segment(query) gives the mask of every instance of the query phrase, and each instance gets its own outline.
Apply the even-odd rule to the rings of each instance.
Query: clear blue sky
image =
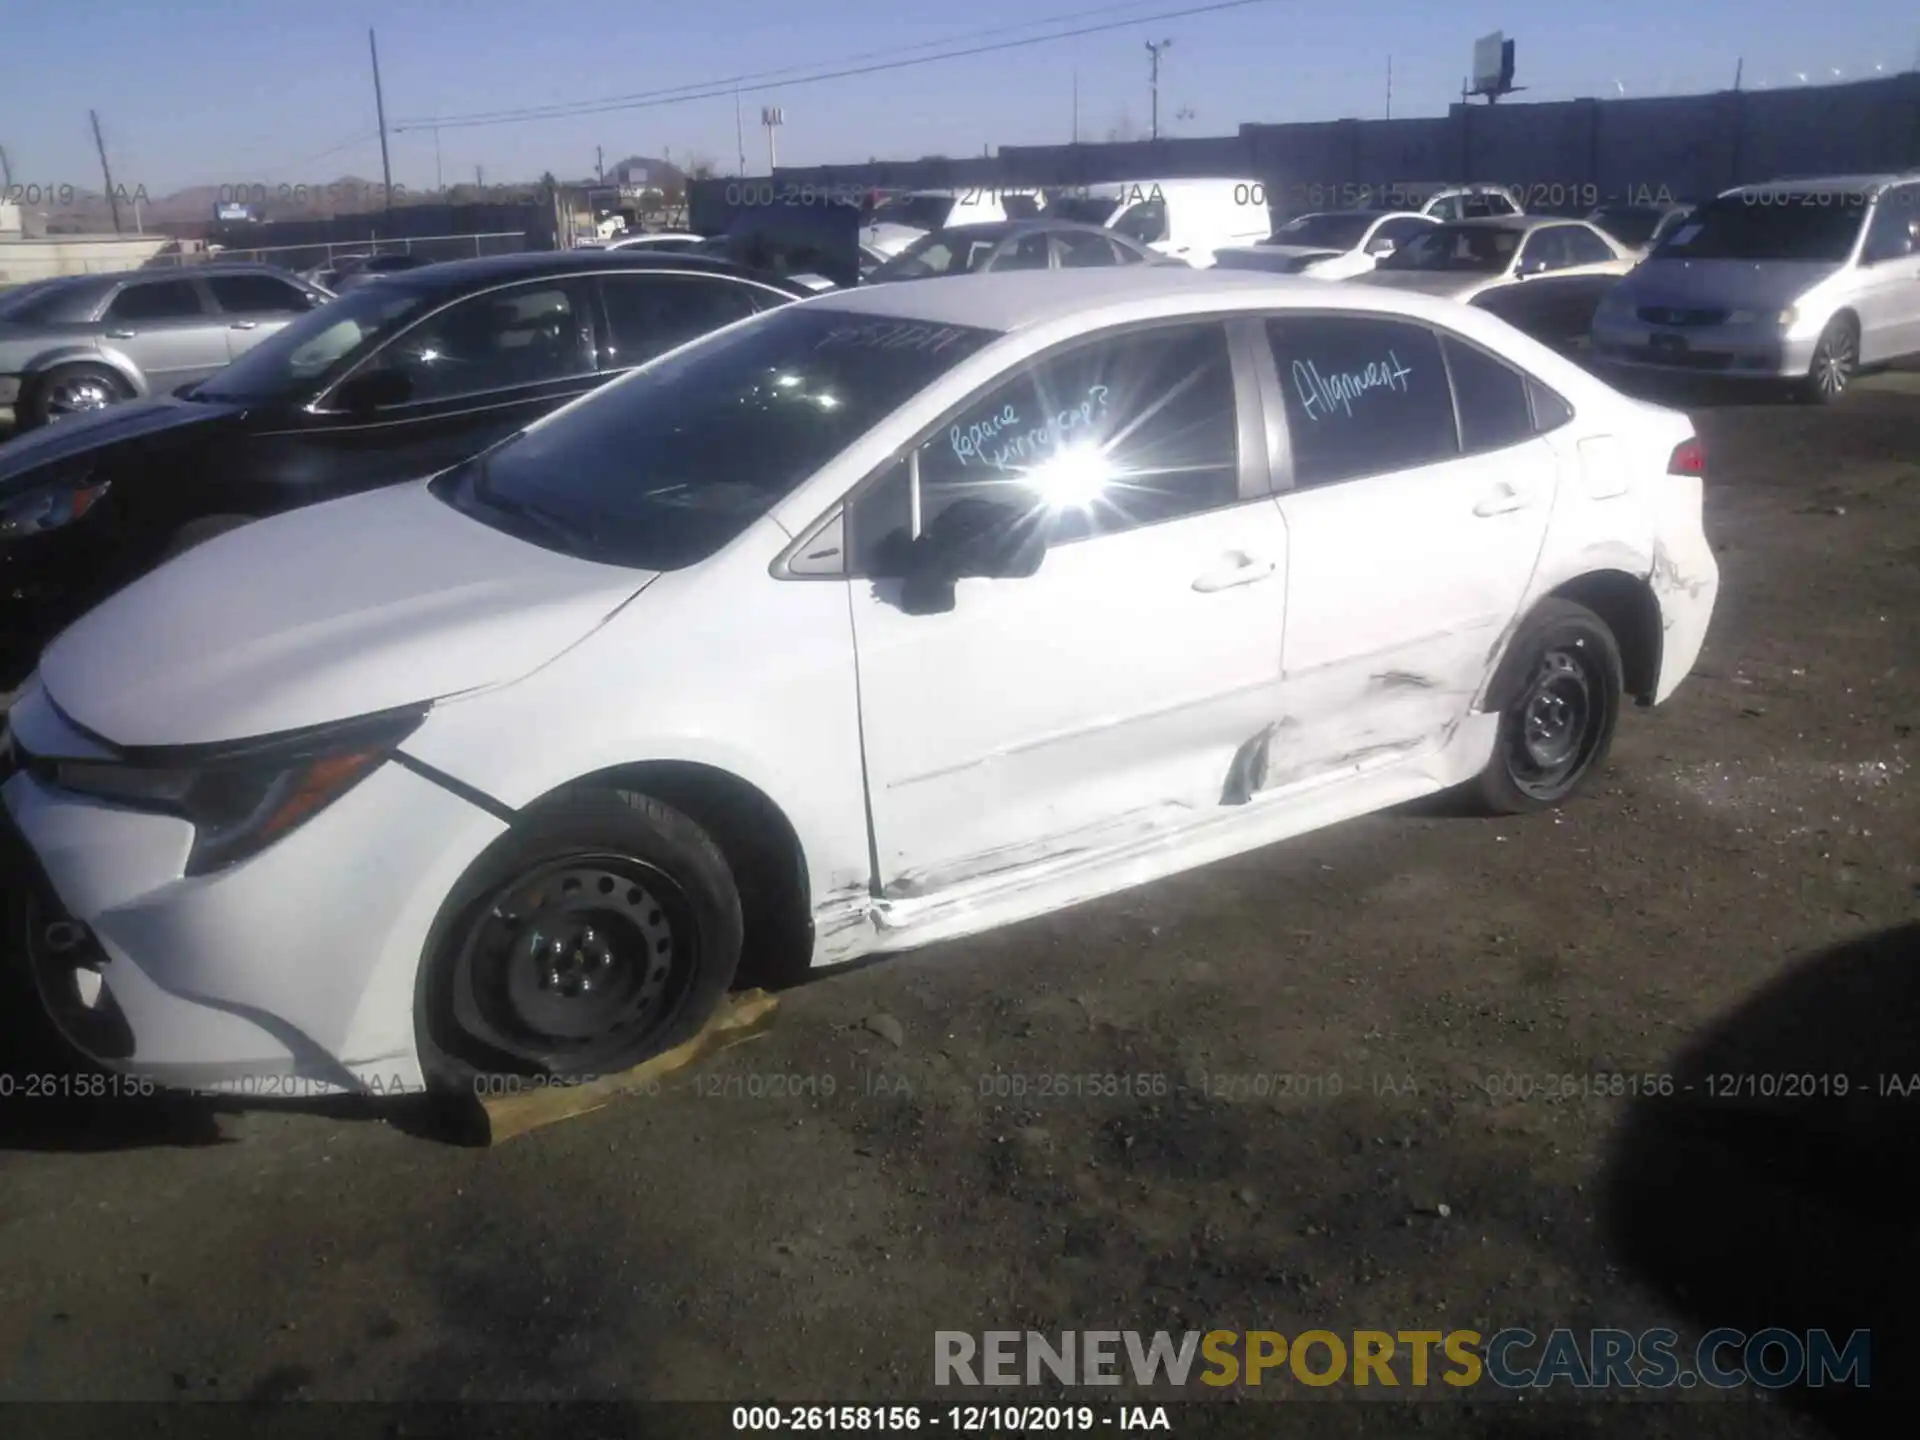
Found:
[[[99,184],[86,110],[99,109],[117,182],[159,194],[190,184],[315,182],[380,172],[365,29],[377,28],[390,123],[625,96],[795,66],[828,68],[914,47],[977,43],[1180,9],[1203,0],[1161,0],[1100,8],[1095,0],[980,0],[959,7],[920,0],[706,0],[650,6],[629,0],[434,0],[298,3],[288,0],[99,0],[68,6],[16,1],[0,31],[0,134],[17,184]],[[1742,56],[1749,86],[1909,69],[1920,46],[1920,10],[1909,0],[1569,0],[1551,6],[1499,0],[1266,0],[1236,11],[1133,24],[1102,34],[817,84],[756,82],[744,90],[748,173],[766,171],[760,105],[784,106],[779,159],[791,164],[980,153],[984,145],[1060,143],[1070,138],[1076,71],[1083,138],[1098,139],[1123,119],[1144,134],[1148,109],[1146,41],[1173,38],[1163,61],[1161,115],[1166,134],[1230,134],[1240,123],[1383,115],[1392,56],[1394,115],[1440,115],[1457,95],[1475,36],[1503,27],[1516,42],[1527,100],[1724,88]],[[736,155],[734,101],[726,97],[592,115],[440,131],[443,178],[498,180],[591,174],[597,143],[610,161],[629,153],[709,158],[731,173]],[[394,181],[417,187],[436,183],[435,136],[417,130],[392,137]],[[1032,22],[1072,12],[1080,18],[1048,27]]]

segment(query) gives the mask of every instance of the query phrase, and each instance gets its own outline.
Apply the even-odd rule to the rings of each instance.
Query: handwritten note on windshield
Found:
[[[1109,388],[1103,385],[1090,386],[1079,403],[1055,413],[1052,418],[1037,426],[1028,426],[1011,403],[980,419],[951,427],[950,449],[963,466],[979,461],[1002,472],[1029,464],[1060,446],[1072,433],[1087,430],[1109,411]]]
[[[937,354],[977,333],[965,327],[885,321],[872,322],[854,322],[838,326],[823,337],[815,346],[816,350],[838,347]]]
[[[1294,360],[1291,367],[1292,378],[1304,413],[1310,419],[1317,421],[1335,413],[1351,418],[1355,401],[1362,401],[1374,391],[1406,394],[1411,368],[1403,365],[1392,350],[1388,350],[1385,359],[1368,363],[1362,368],[1323,374],[1312,360]]]

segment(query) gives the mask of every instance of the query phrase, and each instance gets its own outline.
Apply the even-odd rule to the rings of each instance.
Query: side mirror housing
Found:
[[[408,377],[401,371],[380,369],[364,372],[346,381],[334,395],[338,407],[357,415],[403,404],[412,398],[412,384]]]
[[[1396,248],[1394,240],[1388,237],[1379,237],[1369,243],[1366,247],[1366,253],[1376,257],[1382,257],[1392,254]]]
[[[902,608],[909,614],[945,613],[955,608],[957,582],[963,578],[1025,578],[1037,572],[1046,552],[1045,512],[968,496],[947,507],[905,552],[901,598]]]

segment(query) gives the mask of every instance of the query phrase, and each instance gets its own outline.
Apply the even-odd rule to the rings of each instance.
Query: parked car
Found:
[[[1506,188],[1490,184],[1443,185],[1421,203],[1420,212],[1443,222],[1460,220],[1494,218],[1525,213],[1523,204]]]
[[[1783,182],[1731,190],[1697,209],[1609,296],[1593,319],[1595,358],[1623,373],[1712,374],[1747,380],[1791,381],[1805,400],[1823,404],[1842,398],[1858,370],[1920,353],[1920,173]]]
[[[1090,225],[1044,219],[948,227],[921,238],[871,272],[867,278],[871,283],[945,277],[990,271],[1172,263],[1137,242],[1114,231]]]
[[[303,278],[336,294],[385,276],[421,268],[432,262],[426,258],[409,252],[376,253],[335,257],[324,264],[304,273]]]
[[[600,243],[600,248],[611,250],[641,250],[664,253],[690,253],[704,243],[704,237],[689,232],[669,231],[657,231],[620,236]]]
[[[275,267],[254,263],[213,262],[182,270],[139,271],[58,278],[29,287],[0,310],[0,413],[0,418],[23,430],[203,380],[332,297],[325,290]]]
[[[1696,660],[1719,582],[1702,526],[1703,455],[1686,416],[1627,398],[1485,314],[1411,294],[1235,272],[1136,267],[868,287],[777,310],[682,349],[433,480],[343,499],[221,536],[135,583],[59,637],[13,708],[3,813],[28,857],[0,871],[23,885],[28,967],[65,1032],[107,1065],[173,1085],[471,1089],[476,1074],[611,1074],[693,1034],[728,987],[742,952],[822,966],[1000,926],[1457,785],[1501,814],[1551,808],[1601,771],[1623,697],[1663,702]]]
[[[1225,247],[1215,252],[1215,264],[1236,268],[1307,275],[1322,279],[1345,279],[1370,272],[1379,261],[1415,235],[1434,227],[1440,222],[1422,213],[1380,210],[1351,210],[1310,213],[1291,219],[1258,245]]]
[[[1617,202],[1596,207],[1585,218],[1626,248],[1643,256],[1648,254],[1692,213],[1694,207],[1682,204],[1634,204]]]
[[[1210,267],[1219,248],[1255,244],[1269,236],[1272,226],[1265,188],[1257,181],[1232,178],[1183,178],[1134,181],[1083,187],[1049,202],[1048,216],[1109,227],[1162,254],[1199,268]]]
[[[29,662],[46,637],[88,605],[161,559],[242,521],[336,495],[427,475],[464,459],[604,381],[688,339],[807,293],[724,265],[682,257],[562,252],[522,254],[436,265],[367,286],[308,314],[186,394],[118,406],[0,444],[0,631],[6,638],[0,681]]]
[[[1505,217],[1444,223],[1416,236],[1355,283],[1441,296],[1487,309],[1537,339],[1563,350],[1583,346],[1600,301],[1637,262],[1631,253],[1586,221],[1514,214]]]
[[[1042,212],[1046,202],[1040,190],[1002,189],[987,186],[957,189],[909,191],[880,200],[867,215],[862,244],[890,258],[923,235],[951,226],[1033,218]]]

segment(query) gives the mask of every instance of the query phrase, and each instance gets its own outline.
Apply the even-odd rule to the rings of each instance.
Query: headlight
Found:
[[[195,826],[195,839],[185,870],[189,877],[223,869],[262,850],[323,810],[384,763],[424,719],[428,708],[422,705],[288,735],[212,747],[190,747],[131,754],[121,761],[53,760],[37,762],[36,772],[57,787],[133,808],[178,816]]]
[[[1797,309],[1791,307],[1780,311],[1735,310],[1728,313],[1725,323],[1737,325],[1761,323],[1775,325],[1783,328],[1792,326],[1800,316]]]
[[[93,482],[89,474],[82,474],[39,486],[0,501],[0,539],[22,538],[61,528],[82,516],[109,491],[110,482]]]

